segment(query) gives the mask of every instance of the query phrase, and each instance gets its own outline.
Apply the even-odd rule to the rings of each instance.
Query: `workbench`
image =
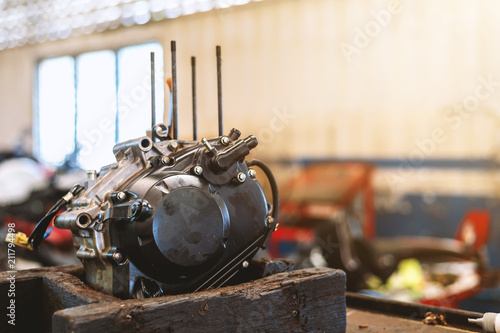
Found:
[[[476,332],[482,332],[481,328],[474,324],[468,322],[467,318],[477,318],[482,317],[482,313],[431,306],[415,303],[403,302],[386,298],[373,297],[351,292],[346,292],[346,306],[347,332],[375,333],[384,332],[423,332],[427,333]],[[438,315],[443,315],[446,321],[446,325],[441,324],[435,325],[430,325],[423,322],[426,316],[429,312]]]

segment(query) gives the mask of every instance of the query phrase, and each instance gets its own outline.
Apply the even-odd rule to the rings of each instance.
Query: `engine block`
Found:
[[[228,135],[200,141],[164,140],[155,142],[147,136],[118,144],[113,149],[117,162],[101,169],[99,173],[91,171],[83,192],[69,203],[68,210],[55,218],[55,227],[72,230],[76,254],[84,264],[86,275],[86,282],[96,290],[121,297],[149,297],[160,293],[173,294],[206,289],[220,285],[246,266],[257,250],[265,245],[277,222],[271,215],[268,202],[256,177],[256,172],[243,159],[257,144],[257,140],[253,135],[239,140],[240,132],[234,128]],[[165,129],[160,123],[157,127]]]

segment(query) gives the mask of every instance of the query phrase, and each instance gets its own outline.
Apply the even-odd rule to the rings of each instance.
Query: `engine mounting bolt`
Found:
[[[245,182],[246,178],[246,174],[242,172],[239,172],[237,175],[237,180],[241,183]]]
[[[220,140],[223,145],[227,146],[230,142],[229,138],[226,136],[222,136]]]
[[[197,175],[201,175],[203,173],[203,169],[200,165],[196,165],[193,169],[193,172]]]
[[[121,201],[125,200],[126,198],[126,194],[123,192],[118,192],[116,197]]]
[[[173,141],[169,143],[169,148],[174,151],[175,150],[178,148],[178,143],[177,141]]]
[[[123,257],[121,253],[120,252],[114,252],[112,256],[113,258],[117,263],[121,263],[123,259]]]
[[[297,317],[299,314],[297,310],[293,310],[291,314],[292,314],[292,317]]]
[[[255,179],[256,177],[256,171],[254,169],[250,169],[249,168],[248,173],[250,177],[250,178]]]
[[[247,261],[243,261],[242,266],[244,268],[248,268],[249,264],[249,262]]]
[[[168,165],[171,161],[170,157],[166,156],[162,156],[160,160],[160,162],[164,165]]]

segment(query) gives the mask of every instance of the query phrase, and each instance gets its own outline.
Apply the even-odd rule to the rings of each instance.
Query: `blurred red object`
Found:
[[[480,251],[487,243],[489,238],[490,212],[483,210],[468,210],[466,213],[456,232],[455,239],[464,243],[468,248],[470,252],[474,253]]]
[[[273,257],[286,257],[292,249],[293,245],[311,245],[315,239],[316,227],[322,223],[330,220],[338,214],[348,211],[351,216],[355,216],[362,230],[362,235],[356,236],[371,240],[375,238],[375,219],[373,186],[371,185],[374,166],[366,163],[352,163],[336,162],[334,163],[316,163],[305,166],[298,175],[289,180],[287,184],[280,189],[281,197],[279,228],[272,235],[268,248],[269,255]]]
[[[293,178],[280,190],[281,196],[280,215],[282,219],[279,224],[291,224],[302,227],[314,227],[309,225],[311,220],[322,220],[329,219],[336,213],[351,207],[360,220],[365,238],[372,240],[375,236],[375,220],[373,187],[371,183],[374,170],[374,166],[366,163],[317,163],[307,165],[300,174]]]

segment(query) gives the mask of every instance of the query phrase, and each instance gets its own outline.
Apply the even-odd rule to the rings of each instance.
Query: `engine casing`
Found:
[[[260,248],[265,246],[277,223],[270,213],[271,207],[253,171],[243,159],[257,144],[257,140],[253,135],[239,140],[240,131],[233,129],[229,135],[201,141],[171,140],[160,135],[160,142],[154,142],[150,137],[143,137],[118,144],[113,149],[117,162],[102,168],[98,173],[90,172],[84,190],[70,202],[68,210],[55,218],[55,227],[72,230],[76,254],[84,265],[87,283],[96,290],[123,298],[157,296],[163,294],[175,294],[201,290],[221,285],[248,265],[248,261]],[[164,125],[158,124],[159,128],[166,130]]]

